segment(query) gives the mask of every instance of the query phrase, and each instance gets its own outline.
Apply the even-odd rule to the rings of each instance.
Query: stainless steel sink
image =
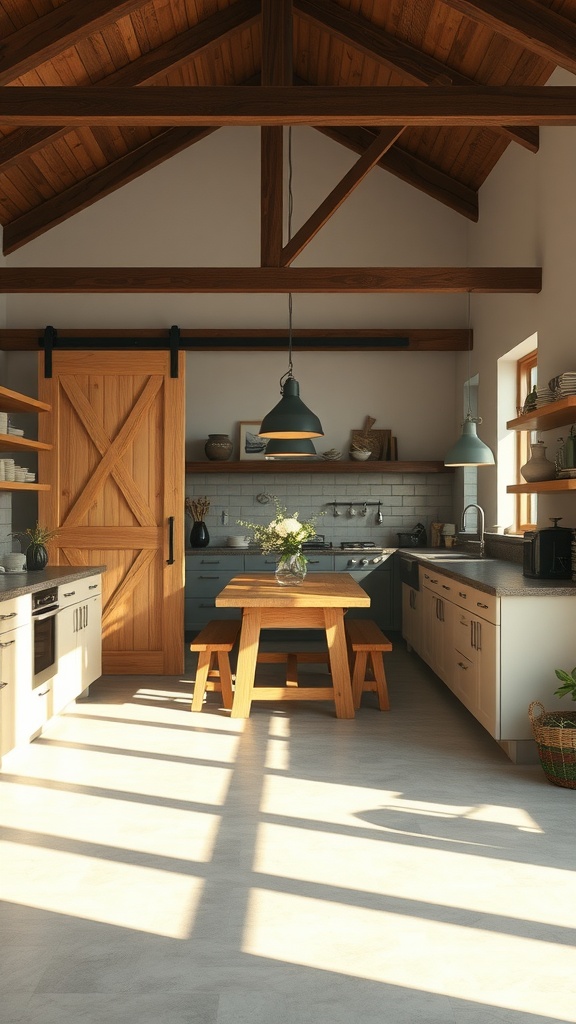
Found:
[[[493,561],[491,559],[477,555],[458,552],[440,552],[438,553],[422,553],[418,556],[427,560],[454,561],[481,561],[479,562]]]

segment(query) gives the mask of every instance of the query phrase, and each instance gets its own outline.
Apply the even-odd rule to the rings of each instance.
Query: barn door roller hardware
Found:
[[[43,335],[39,340],[39,347],[44,349],[44,376],[48,379],[52,377],[52,354],[55,349],[64,350],[132,350],[170,350],[170,375],[173,379],[178,377],[178,353],[180,345],[180,329],[177,325],[170,328],[167,337],[111,337],[93,336],[71,337],[73,336],[58,337],[57,330],[51,326],[46,326]]]

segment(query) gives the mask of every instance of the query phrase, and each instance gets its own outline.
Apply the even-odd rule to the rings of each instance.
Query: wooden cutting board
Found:
[[[351,437],[351,445],[362,446],[370,451],[369,461],[377,460],[380,461],[387,461],[390,457],[390,448],[391,430],[387,429],[373,429],[372,424],[376,421],[370,417],[366,417],[364,428],[357,430],[352,430]]]

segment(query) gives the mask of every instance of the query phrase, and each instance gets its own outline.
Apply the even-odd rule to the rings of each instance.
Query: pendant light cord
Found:
[[[288,243],[291,239],[292,230],[293,198],[292,182],[293,174],[292,147],[292,126],[288,126],[288,194],[287,223]],[[288,292],[288,299],[289,326],[288,341],[288,360],[289,366],[287,371],[281,379],[280,384],[282,388],[286,380],[293,377],[292,345],[293,301],[292,292]]]

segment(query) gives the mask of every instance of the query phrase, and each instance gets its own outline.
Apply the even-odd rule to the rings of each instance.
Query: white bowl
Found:
[[[369,459],[371,452],[369,451],[352,450],[349,454],[350,454],[351,458],[358,461],[365,461]]]
[[[246,548],[249,546],[249,538],[244,537],[240,536],[229,536],[227,539],[227,546],[231,547]]]

